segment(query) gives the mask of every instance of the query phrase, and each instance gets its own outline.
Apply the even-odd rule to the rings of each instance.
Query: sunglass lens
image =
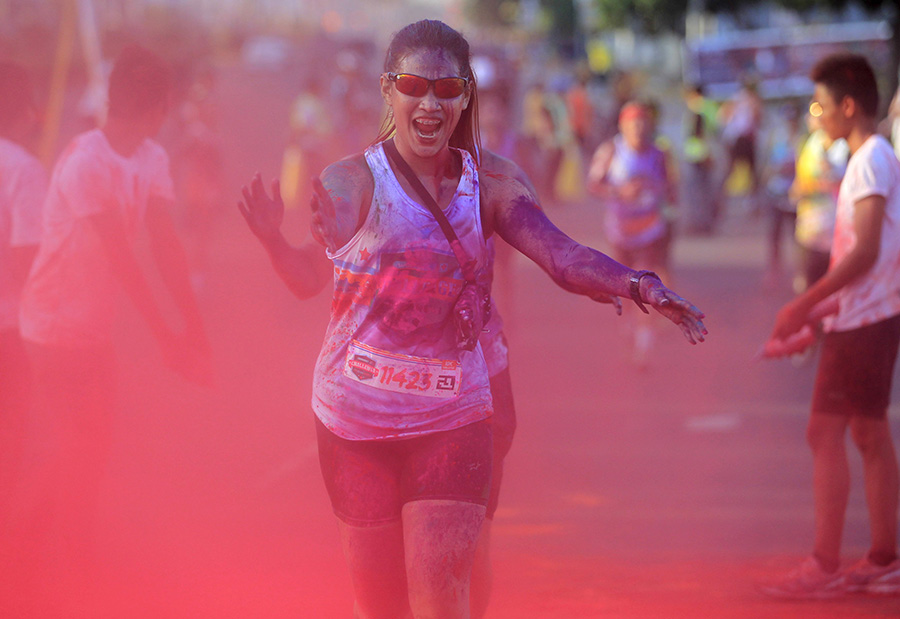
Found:
[[[461,78],[444,78],[435,81],[435,95],[440,98],[455,98],[463,93],[465,81]]]
[[[411,96],[420,97],[426,94],[428,87],[428,80],[419,76],[407,74],[399,74],[395,81],[397,88],[401,93]]]

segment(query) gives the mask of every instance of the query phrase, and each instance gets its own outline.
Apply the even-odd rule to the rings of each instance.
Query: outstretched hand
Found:
[[[705,341],[705,336],[709,333],[701,320],[706,316],[698,308],[685,299],[679,296],[659,282],[651,278],[643,278],[648,283],[644,298],[659,313],[680,327],[685,338],[692,344]]]
[[[277,239],[281,234],[280,230],[284,217],[284,204],[281,197],[279,182],[274,179],[271,184],[272,198],[267,194],[261,179],[261,175],[257,172],[251,181],[249,188],[245,184],[242,188],[243,201],[238,201],[238,207],[251,230],[264,244]]]

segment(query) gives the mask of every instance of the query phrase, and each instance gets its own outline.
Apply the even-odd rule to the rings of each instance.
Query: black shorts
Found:
[[[419,500],[453,500],[486,506],[490,492],[492,472],[492,435],[490,419],[470,424],[457,429],[404,439],[388,440],[347,440],[335,435],[316,418],[316,424],[320,466],[334,512],[345,523],[355,526],[373,526],[399,521],[404,503]]]
[[[509,371],[508,367],[490,378],[494,413],[490,420],[493,434],[493,463],[492,480],[486,514],[486,518],[493,519],[498,505],[503,472],[503,462],[510,449],[517,424]]]
[[[900,342],[900,314],[874,324],[848,331],[827,333],[824,337],[814,390],[812,408],[814,414],[858,415],[873,418],[885,418],[890,401],[893,372]]]

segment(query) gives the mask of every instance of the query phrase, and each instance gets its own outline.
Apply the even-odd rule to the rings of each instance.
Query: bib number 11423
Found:
[[[458,361],[423,358],[384,351],[354,340],[349,345],[343,373],[348,378],[375,388],[394,392],[412,394],[428,397],[448,398],[458,395],[461,382],[461,367]]]

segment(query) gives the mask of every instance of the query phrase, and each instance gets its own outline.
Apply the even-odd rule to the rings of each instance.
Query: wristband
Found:
[[[640,282],[645,277],[652,277],[661,283],[660,277],[654,272],[647,270],[634,271],[629,280],[629,288],[630,296],[643,313],[649,314],[649,310],[644,305],[640,293]]]

